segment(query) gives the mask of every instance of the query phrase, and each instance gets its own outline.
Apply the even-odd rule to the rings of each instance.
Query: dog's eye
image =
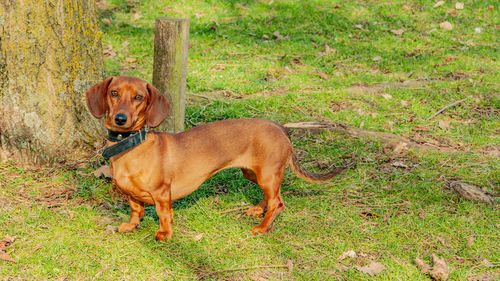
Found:
[[[118,96],[118,92],[115,90],[113,90],[109,93],[111,93],[111,96],[116,97]]]
[[[139,101],[143,99],[143,96],[138,94],[138,95],[135,96],[134,99],[135,100]]]

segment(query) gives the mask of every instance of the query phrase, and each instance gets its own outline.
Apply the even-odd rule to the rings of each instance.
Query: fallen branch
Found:
[[[310,121],[312,122],[304,122],[286,123],[282,125],[284,127],[288,129],[304,129],[311,130],[324,129],[338,131],[345,133],[350,136],[358,138],[361,137],[374,137],[382,141],[387,143],[400,144],[404,144],[405,149],[413,148],[413,147],[421,149],[440,149],[438,150],[448,149],[445,147],[441,147],[424,144],[420,144],[414,141],[407,138],[388,133],[375,131],[371,131],[350,126],[338,123],[322,122]]]
[[[432,119],[446,110],[459,104],[463,102],[469,98],[467,97],[461,100],[457,101],[456,101],[452,103],[447,105],[438,111],[433,115],[427,118],[426,121],[428,121]]]

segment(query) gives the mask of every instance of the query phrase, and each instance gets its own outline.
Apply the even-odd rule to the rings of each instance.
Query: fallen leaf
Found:
[[[389,30],[394,34],[398,35],[402,35],[404,31],[402,30],[404,29],[396,29],[398,30],[391,29],[393,30]]]
[[[474,236],[472,236],[468,238],[467,243],[467,247],[469,248],[473,245],[474,241]]]
[[[269,38],[269,36],[268,36],[264,34],[263,36],[262,34],[262,38],[266,40],[270,39]]]
[[[372,61],[376,61],[374,62],[382,60],[382,57],[380,56],[376,56],[372,58]]]
[[[431,126],[427,125],[428,126],[414,126],[412,129],[412,130],[417,132],[420,131],[429,131],[431,130]]]
[[[109,25],[111,24],[111,20],[107,18],[103,18],[102,21],[104,24]]]
[[[281,35],[278,31],[276,31],[272,34],[276,37],[277,40],[284,40],[285,38],[285,37]]]
[[[133,16],[133,20],[136,21],[141,18],[142,18],[142,15],[139,13],[135,13]]]
[[[324,52],[319,52],[318,55],[320,57],[330,54],[330,53],[335,54],[337,53],[337,50],[333,48],[332,48],[327,44],[325,42],[324,46],[325,50]]]
[[[381,96],[386,99],[388,100],[393,98],[392,95],[391,95],[387,93],[382,93]]]
[[[377,275],[378,274],[384,270],[385,270],[385,266],[383,264],[376,262],[371,262],[371,263],[367,265],[362,267],[358,266],[356,266],[356,269],[365,274],[369,274],[371,276]]]
[[[393,152],[397,154],[402,154],[409,150],[409,144],[406,142],[398,142],[393,148]]]
[[[432,255],[433,263],[434,263],[432,269],[429,273],[430,276],[435,280],[445,280],[447,279],[450,272],[450,269],[446,263],[447,262],[434,254]]]
[[[445,1],[440,1],[436,3],[433,5],[433,9],[434,8],[441,6],[445,4]]]
[[[338,257],[337,260],[343,260],[347,258],[347,257],[352,258],[356,258],[357,256],[356,252],[352,250],[349,250],[349,251],[342,253],[341,256]]]
[[[496,266],[487,259],[483,259],[481,262],[481,266],[482,265],[486,267],[494,267]]]
[[[431,267],[422,260],[420,258],[416,257],[414,261],[417,266],[419,267],[422,272],[426,274],[427,273],[431,270]]]
[[[406,169],[410,167],[409,166],[400,161],[395,161],[390,164],[394,167],[402,168]]]
[[[493,204],[495,203],[493,197],[486,192],[481,187],[474,185],[458,180],[448,180],[444,182],[446,187],[447,188],[454,191],[461,196],[467,199],[477,201],[481,201]]]
[[[449,129],[451,126],[449,121],[439,120],[438,123],[439,128],[444,129]]]
[[[464,3],[460,2],[457,2],[455,5],[455,9],[459,10],[464,9]]]
[[[107,178],[112,178],[112,175],[109,166],[105,165],[100,167],[92,173],[97,178],[103,176]]]
[[[199,241],[203,238],[204,234],[205,233],[202,233],[198,234],[193,237],[193,241],[197,242],[198,241]]]
[[[9,254],[0,250],[0,260],[14,262],[12,263],[17,263],[17,261],[11,258]]]
[[[126,57],[125,62],[130,63],[132,63],[138,61],[134,58],[127,58]]]
[[[359,24],[354,26],[359,29],[363,29],[363,26]]]
[[[450,10],[448,10],[447,13],[448,14],[455,17],[458,16],[458,12],[454,9]]]
[[[117,227],[110,225],[109,224],[106,228],[106,233],[109,234],[113,234],[117,232]]]
[[[452,24],[450,22],[446,21],[445,21],[441,23],[440,22],[440,27],[445,30],[452,30],[453,28]]]
[[[326,80],[329,79],[329,76],[323,73],[324,72],[316,71],[315,74],[322,78]]]

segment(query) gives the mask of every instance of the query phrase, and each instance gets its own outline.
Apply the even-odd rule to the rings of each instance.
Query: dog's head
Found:
[[[101,118],[106,115],[105,126],[110,130],[122,132],[139,130],[146,124],[152,127],[157,127],[167,116],[170,106],[169,101],[153,86],[138,78],[122,76],[115,76],[107,79],[91,87],[86,93],[86,100],[89,110],[95,118]]]

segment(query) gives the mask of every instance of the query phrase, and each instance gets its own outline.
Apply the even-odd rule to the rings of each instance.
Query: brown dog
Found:
[[[173,233],[172,226],[173,218],[172,201],[186,196],[193,192],[207,179],[220,170],[232,167],[240,167],[244,177],[260,186],[264,192],[263,200],[258,204],[245,212],[250,215],[261,215],[267,209],[261,224],[250,229],[253,234],[266,232],[275,218],[284,208],[283,200],[280,195],[280,188],[286,167],[290,165],[291,169],[301,178],[311,182],[322,182],[330,180],[345,168],[337,168],[326,174],[317,174],[309,172],[299,165],[290,140],[287,134],[281,126],[270,121],[257,119],[239,119],[214,122],[176,134],[148,132],[142,143],[110,157],[110,167],[114,183],[128,196],[131,209],[131,219],[118,227],[119,232],[129,232],[135,229],[144,213],[144,203],[155,205],[160,222],[160,228],[156,234],[156,240],[170,239]],[[137,78],[120,76],[109,78],[102,82],[91,87],[86,93],[87,106],[94,117],[100,118],[106,115],[105,124],[111,135],[139,131],[146,126],[156,127],[167,117],[169,102],[156,88]],[[108,144],[112,147],[118,142],[114,137]]]

